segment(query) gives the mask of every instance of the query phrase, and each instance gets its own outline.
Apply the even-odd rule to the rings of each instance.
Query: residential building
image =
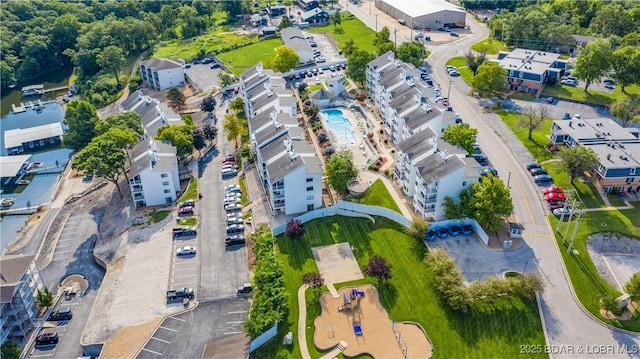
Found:
[[[429,127],[437,133],[441,133],[443,128],[443,114],[428,98],[437,96],[435,90],[420,80],[420,71],[413,66],[396,59],[394,53],[390,51],[367,63],[366,72],[366,83],[367,89],[380,115],[385,122],[384,129],[387,136],[396,145],[417,133]]]
[[[333,95],[338,96],[345,92],[346,88],[346,78],[343,72],[339,72],[336,76],[328,78],[326,81],[327,87],[328,89]]]
[[[153,138],[156,134],[159,128],[166,125],[184,125],[181,116],[170,109],[166,104],[161,102],[157,99],[144,95],[139,89],[128,97],[121,105],[119,109],[120,113],[127,111],[134,111],[140,115],[143,127],[145,133],[144,137],[149,137]]]
[[[584,146],[593,150],[598,158],[598,164],[592,171],[591,176],[597,184],[602,187],[605,192],[616,190],[620,192],[629,192],[633,191],[640,192],[640,128],[624,128],[609,118],[600,118],[598,119],[584,119],[558,120],[553,122],[550,139],[553,146],[565,145],[569,147]]]
[[[251,16],[251,23],[253,27],[258,27],[267,26],[268,24],[268,18],[259,14],[255,14]]]
[[[568,64],[567,60],[560,59],[560,54],[542,51],[517,48],[510,52],[500,52],[498,56],[498,64],[507,71],[505,88],[509,91],[515,91],[539,94],[542,90],[546,82],[553,81],[559,81],[564,74]]]
[[[278,30],[278,28],[274,26],[266,26],[261,29],[261,34],[264,36],[274,35],[277,34]]]
[[[12,156],[0,156],[0,185],[4,186],[11,183],[15,183],[21,179],[25,175],[30,164],[29,160],[31,157],[31,155],[16,155]]]
[[[421,0],[375,0],[375,6],[383,12],[400,21],[407,26],[418,29],[421,28],[435,28],[448,27],[452,28],[456,27],[465,28],[466,13],[464,9],[449,2],[444,0],[431,0],[427,1]]]
[[[149,141],[145,139],[137,143],[131,150],[131,165],[129,177],[129,185],[136,208],[148,206],[162,205],[171,203],[176,200],[180,189],[179,174],[176,148],[167,142],[150,139]]]
[[[292,27],[281,29],[280,34],[284,45],[288,47],[293,48],[300,58],[300,63],[307,63],[313,61],[313,49],[309,43],[300,29]]]
[[[322,207],[322,162],[317,156],[314,147],[306,142],[303,129],[299,125],[295,98],[290,90],[286,89],[284,80],[264,70],[262,64],[258,64],[240,76],[251,141],[251,149],[255,151],[256,167],[267,197],[270,210],[275,214],[292,214],[304,212]]]
[[[184,68],[183,70],[184,63],[180,60],[157,58],[143,61],[140,66],[140,71],[143,82],[153,89],[162,90],[172,87],[180,86],[184,85],[185,81]]]
[[[305,12],[301,14],[300,18],[302,22],[306,22],[313,26],[318,26],[326,24],[330,22],[332,17],[335,13],[339,11],[339,9],[324,9],[316,8]]]
[[[297,3],[300,8],[305,11],[309,11],[318,7],[319,7],[319,2],[316,0],[297,0]]]
[[[44,290],[45,287],[35,261],[35,255],[2,255],[0,259],[0,303],[1,307],[0,326],[1,330],[0,337],[0,344],[11,338],[16,338],[18,342],[23,338],[34,328],[39,310],[36,300],[38,290]]]
[[[320,108],[329,107],[333,107],[334,100],[336,96],[329,91],[324,88],[315,91],[309,94],[309,99],[316,105]]]
[[[8,154],[13,155],[31,151],[40,151],[48,147],[56,147],[60,145],[63,132],[62,123],[54,123],[26,128],[20,128],[8,130],[4,132],[4,145]]]
[[[266,11],[268,12],[271,17],[274,17],[287,14],[287,7],[283,5],[276,5],[274,6],[268,6]]]
[[[402,189],[404,194],[412,198],[412,202],[415,212],[424,218],[428,218],[436,221],[445,219],[444,214],[443,202],[445,197],[457,197],[460,191],[478,181],[481,166],[472,158],[465,158],[466,152],[449,144],[442,139],[438,139],[438,135],[430,127],[398,143],[395,159],[394,177]]]

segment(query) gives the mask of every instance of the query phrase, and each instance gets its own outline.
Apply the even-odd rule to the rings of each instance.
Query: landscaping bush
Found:
[[[317,136],[319,142],[322,143],[326,142],[327,140],[327,136],[326,132],[322,131],[323,132],[319,132]]]
[[[293,240],[296,240],[300,238],[304,235],[305,231],[304,225],[299,219],[293,218],[287,222],[286,228],[284,232],[285,236]]]
[[[424,218],[418,217],[414,217],[411,223],[411,227],[405,227],[404,230],[405,234],[406,234],[419,240],[423,239],[427,229],[428,229],[429,224]],[[388,175],[388,170],[385,170],[385,175]]]

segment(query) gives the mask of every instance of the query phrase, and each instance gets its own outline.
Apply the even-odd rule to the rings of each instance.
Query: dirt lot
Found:
[[[328,293],[323,294],[320,299],[322,310],[322,315],[315,319],[314,343],[321,350],[333,349],[340,341],[347,342],[347,347],[343,352],[345,356],[353,357],[361,354],[367,353],[376,358],[403,358],[403,348],[408,348],[408,358],[432,358],[432,346],[421,327],[412,323],[393,323],[379,301],[377,289],[371,285],[359,286],[356,290],[365,292],[365,296],[360,296],[351,301],[353,309],[343,309],[341,312],[338,308],[344,305],[344,294],[350,295],[352,288],[348,287],[339,289],[340,298],[334,298]],[[361,323],[362,335],[355,335],[353,321]],[[396,339],[401,332],[401,345]]]

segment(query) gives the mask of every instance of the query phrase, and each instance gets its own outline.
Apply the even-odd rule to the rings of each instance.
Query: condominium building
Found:
[[[149,137],[153,138],[156,134],[159,128],[166,125],[185,125],[180,115],[171,110],[167,105],[159,100],[143,94],[139,89],[130,95],[120,106],[119,112],[133,111],[137,113],[141,116],[141,120],[145,134],[145,137]]]
[[[564,74],[568,64],[567,60],[560,59],[560,54],[541,51],[517,48],[510,52],[500,52],[498,56],[498,62],[501,67],[506,70],[505,83],[506,90],[532,93],[537,94],[541,91],[545,83],[549,81],[559,81]]]
[[[172,87],[180,86],[184,85],[185,81],[184,68],[183,70],[184,62],[177,60],[158,58],[154,58],[146,61],[143,61],[140,66],[140,72],[143,82],[153,89],[162,90]]]
[[[167,142],[150,139],[150,140],[145,139],[137,143],[131,150],[131,167],[129,177],[129,185],[136,208],[158,205],[162,205],[171,203],[177,199],[177,195],[180,190],[179,174],[176,148]]]

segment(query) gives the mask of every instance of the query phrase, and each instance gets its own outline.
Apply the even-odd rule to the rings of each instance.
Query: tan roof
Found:
[[[14,287],[18,284],[33,261],[34,261],[35,255],[5,255],[0,258],[0,302],[5,303],[10,302],[13,294]]]

